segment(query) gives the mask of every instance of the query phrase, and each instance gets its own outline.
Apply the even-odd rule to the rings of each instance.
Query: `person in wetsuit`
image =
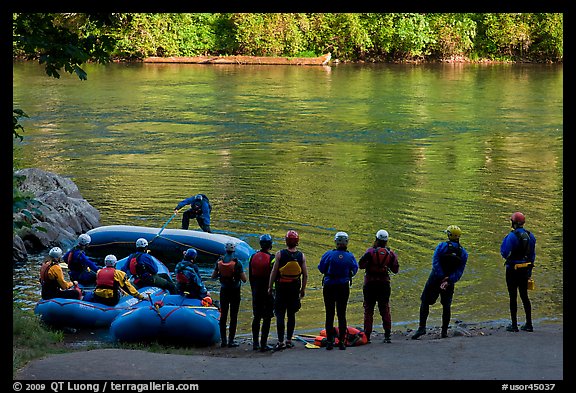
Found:
[[[419,328],[411,339],[417,339],[426,334],[426,321],[429,314],[429,306],[435,304],[439,296],[442,306],[442,314],[441,337],[446,339],[451,315],[451,306],[455,287],[455,283],[459,281],[463,274],[468,257],[468,253],[460,243],[460,239],[462,232],[458,226],[454,225],[450,225],[445,231],[449,239],[438,244],[434,252],[432,262],[432,269],[421,296],[420,315]]]
[[[236,256],[235,252],[236,244],[229,240],[225,245],[225,254],[220,257],[217,261],[211,276],[214,279],[218,278],[221,284],[220,295],[220,309],[221,313],[219,322],[221,337],[221,347],[237,347],[240,345],[235,341],[238,313],[241,300],[241,283],[247,281],[246,275],[243,270],[243,266]],[[229,313],[230,321],[228,335],[228,340],[226,333],[226,326]]]
[[[507,331],[518,332],[517,311],[517,298],[519,293],[525,313],[526,323],[519,329],[530,332],[533,331],[531,303],[528,294],[528,280],[531,278],[536,254],[535,250],[536,242],[535,236],[524,228],[525,220],[524,214],[520,212],[514,212],[510,219],[511,221],[512,231],[505,236],[502,242],[500,249],[501,256],[505,259],[505,275],[509,299],[509,305],[511,317],[511,324],[507,327]]]
[[[305,296],[308,274],[305,255],[297,247],[299,243],[299,234],[293,230],[289,230],[285,237],[286,248],[278,251],[275,255],[275,262],[270,277],[268,290],[271,295],[274,291],[274,310],[277,321],[277,331],[278,341],[274,348],[276,350],[280,350],[293,347],[292,338],[296,323],[296,313],[301,309],[301,299]],[[287,319],[285,323],[285,316]]]
[[[317,269],[324,275],[322,280],[323,290],[323,297],[325,309],[325,326],[327,338],[327,344],[326,349],[329,350],[333,349],[335,339],[334,334],[334,318],[337,314],[338,322],[338,337],[339,341],[338,345],[340,350],[346,350],[346,340],[347,324],[346,313],[352,279],[358,270],[358,264],[355,257],[352,252],[348,251],[349,235],[345,232],[336,232],[334,240],[336,248],[328,251],[323,254]]]
[[[271,324],[271,320],[274,315],[274,296],[268,292],[268,286],[273,265],[276,257],[270,252],[272,248],[272,238],[268,233],[260,236],[259,242],[262,249],[250,256],[249,262],[248,273],[249,281],[251,286],[253,317],[252,322],[253,350],[259,350],[262,352],[268,350],[267,342]],[[260,325],[261,327],[261,337],[259,337],[260,333]]]
[[[191,218],[196,218],[197,222],[201,229],[205,232],[211,233],[210,223],[212,207],[207,196],[203,194],[197,194],[179,202],[176,207],[174,212],[177,213],[182,208],[187,205],[190,205],[190,209],[184,212],[182,218],[182,224],[181,229],[187,230],[189,227],[189,222]]]
[[[373,330],[373,319],[375,306],[378,304],[378,309],[381,317],[384,330],[384,343],[391,343],[391,326],[390,297],[391,293],[390,272],[394,273],[398,273],[399,269],[398,256],[388,246],[389,235],[387,231],[382,229],[377,232],[373,246],[367,249],[363,256],[359,259],[359,268],[365,270],[363,289],[364,325],[364,331],[369,342],[371,334]]]

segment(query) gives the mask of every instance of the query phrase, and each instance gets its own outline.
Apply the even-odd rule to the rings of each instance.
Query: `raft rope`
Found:
[[[221,254],[214,253],[200,248],[191,244],[184,243],[162,236],[158,236],[161,238],[170,242],[175,243],[182,246],[190,248],[191,247],[195,248],[198,251],[208,254],[216,256],[218,256]],[[103,243],[96,245],[92,245],[89,247],[95,247],[110,246],[117,245],[132,244],[132,242],[119,242],[115,241],[113,242]]]

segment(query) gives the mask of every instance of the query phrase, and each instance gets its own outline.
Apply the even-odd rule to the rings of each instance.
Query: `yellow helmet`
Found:
[[[445,233],[447,233],[449,240],[454,241],[458,241],[462,233],[462,231],[459,226],[453,225],[449,225],[445,231]]]

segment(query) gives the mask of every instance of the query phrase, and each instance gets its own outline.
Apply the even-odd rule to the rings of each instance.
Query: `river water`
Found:
[[[453,319],[470,323],[491,321],[504,322],[510,317],[500,243],[510,229],[509,215],[518,209],[527,215],[526,227],[537,237],[536,290],[531,292],[535,323],[563,318],[563,65],[442,64],[430,65],[339,65],[330,67],[148,64],[87,65],[88,81],[67,75],[51,79],[37,63],[14,62],[13,67],[14,108],[22,108],[31,118],[22,119],[24,142],[14,141],[13,161],[19,168],[36,167],[72,178],[85,198],[101,212],[101,225],[123,224],[162,227],[179,201],[196,193],[207,193],[213,206],[212,227],[215,232],[236,236],[258,249],[258,236],[267,232],[274,238],[274,252],[283,246],[283,235],[292,228],[300,234],[300,248],[307,257],[310,279],[301,310],[297,316],[297,330],[318,330],[324,323],[321,280],[317,267],[321,254],[332,248],[335,231],[346,231],[350,236],[350,249],[358,259],[371,244],[377,230],[386,229],[390,234],[389,244],[399,255],[400,272],[392,278],[391,310],[395,330],[417,327],[420,294],[428,276],[434,247],[446,237],[442,231],[451,223],[462,227],[461,243],[470,253],[463,279],[457,283],[452,310]],[[14,267],[14,302],[31,309],[39,297],[37,277],[40,256],[32,256],[27,264]],[[362,326],[362,274],[353,279],[348,311],[348,325]],[[243,286],[238,335],[249,334],[251,318],[250,286]],[[218,299],[218,284],[208,278],[212,266],[201,267],[208,286]],[[440,326],[440,304],[431,307],[429,326]],[[180,228],[176,219],[167,227]],[[177,261],[163,261],[171,267]]]

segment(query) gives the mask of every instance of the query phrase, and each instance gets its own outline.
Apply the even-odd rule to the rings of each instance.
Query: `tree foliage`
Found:
[[[150,56],[235,55],[283,56],[316,56],[329,52],[340,60],[392,61],[429,60],[460,58],[524,61],[563,61],[563,15],[556,13],[222,13],[124,13],[120,14],[14,14],[14,53],[35,57],[46,64],[48,75],[58,77],[58,69],[76,73],[81,79],[86,76],[79,66],[86,61],[107,62],[112,57],[123,59],[138,59]]]

